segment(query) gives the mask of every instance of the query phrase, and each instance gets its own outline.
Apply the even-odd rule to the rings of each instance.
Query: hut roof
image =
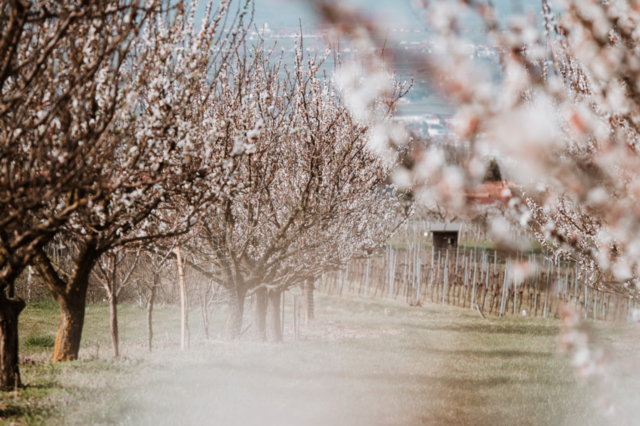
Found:
[[[461,228],[462,225],[458,223],[436,223],[431,225],[431,227],[430,231],[433,232],[459,232]]]

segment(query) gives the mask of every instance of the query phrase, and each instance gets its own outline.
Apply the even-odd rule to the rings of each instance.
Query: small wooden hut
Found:
[[[435,250],[446,250],[451,249],[455,250],[458,246],[459,233],[461,228],[461,224],[451,223],[438,223],[431,226],[431,231],[433,239],[433,245]]]

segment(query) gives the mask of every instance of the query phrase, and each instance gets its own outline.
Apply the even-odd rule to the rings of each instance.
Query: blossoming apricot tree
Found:
[[[293,66],[290,70],[281,59],[270,61],[273,52],[260,44],[252,48],[252,62],[239,62],[234,87],[244,87],[244,101],[232,106],[237,114],[247,118],[245,129],[255,154],[242,160],[237,170],[239,180],[245,186],[206,214],[200,215],[195,236],[182,245],[200,260],[190,265],[217,279],[229,292],[229,314],[226,329],[227,338],[234,338],[240,335],[245,296],[255,293],[256,303],[252,325],[261,339],[268,335],[275,341],[280,341],[280,302],[282,291],[308,278],[340,267],[354,256],[371,254],[396,230],[403,199],[388,179],[398,160],[378,157],[370,151],[373,122],[358,119],[349,111],[341,90],[335,81],[322,73],[323,57],[304,58],[301,39],[297,45]],[[407,85],[389,83],[395,89],[390,97],[376,99],[370,107],[379,109],[387,120],[397,99],[406,93]],[[197,265],[212,265],[208,271]],[[268,325],[266,319],[268,311],[272,312]]]

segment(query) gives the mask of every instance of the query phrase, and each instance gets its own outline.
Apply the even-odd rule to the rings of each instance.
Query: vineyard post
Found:
[[[474,269],[473,282],[472,293],[471,304],[471,308],[473,309],[475,301],[476,282],[477,274],[477,250],[474,249],[473,256]]]
[[[294,294],[292,294],[293,315],[293,325],[294,341],[297,341],[298,333],[298,323],[297,312],[298,306],[297,308],[296,298]]]
[[[417,278],[417,302],[420,302],[420,298],[421,278],[421,265],[422,259],[420,258],[419,257],[417,267],[418,271]]]
[[[443,307],[445,304],[445,300],[446,290],[448,282],[448,268],[449,250],[447,250],[446,253],[445,267],[444,274],[443,288],[442,303]]]
[[[404,290],[406,294],[406,290],[408,283],[408,273],[409,275],[408,267],[408,263],[410,259],[409,254],[409,250],[405,250],[405,253],[404,270],[403,276]]]
[[[438,261],[436,279],[436,288],[439,288],[439,278],[440,274],[441,258],[441,250],[439,250],[438,253]]]
[[[185,351],[186,329],[186,291],[185,286],[183,265],[181,255],[180,248],[179,244],[176,244],[175,251],[176,251],[177,263],[179,275],[181,310],[181,351]]]
[[[510,260],[508,260],[509,263],[505,263],[505,272],[503,280],[502,294],[500,310],[500,317],[504,316],[505,310],[505,300],[508,294],[507,292],[506,294],[507,289],[508,279],[508,264],[510,264]]]
[[[548,297],[549,290],[550,274],[550,266],[551,262],[549,261],[548,260],[547,267],[547,281],[545,291],[545,300],[543,316],[546,320],[547,315]]]
[[[588,318],[588,314],[589,308],[588,310],[589,305],[588,298],[588,287],[585,281],[585,299],[584,303],[585,307],[585,314],[584,319],[587,320]]]
[[[485,278],[484,295],[482,305],[482,309],[484,309],[484,305],[486,297],[486,295],[488,291],[489,280],[490,268],[490,262],[488,257],[488,253],[486,253],[486,265]]]
[[[432,303],[434,300],[433,296],[434,288],[434,274],[435,270],[434,259],[435,248],[432,244],[431,257],[431,262],[430,279],[431,295]]]
[[[517,315],[517,307],[518,287],[518,279],[516,275],[515,273],[513,278],[514,284],[514,299],[513,314],[516,315]]]
[[[578,299],[577,296],[578,278],[578,269],[577,264],[574,268],[574,301],[576,304]]]
[[[369,257],[367,260],[366,266],[366,270],[365,289],[365,297],[367,297],[368,296],[369,280],[370,259]]]
[[[387,266],[386,272],[387,270],[386,277],[386,278],[388,282],[390,288],[391,286],[391,273],[392,267],[391,269],[392,261],[392,249],[390,244],[388,244],[387,251],[387,257],[386,268]]]
[[[468,274],[469,262],[469,258],[467,255],[463,255],[464,269],[464,282],[463,282],[465,290],[466,291],[468,287]]]
[[[537,318],[538,300],[538,292],[539,272],[539,264],[537,263],[537,259],[534,253],[534,262],[536,269],[535,285],[534,296],[534,309],[535,315]]]
[[[285,291],[282,291],[281,298],[281,304],[282,302],[281,311],[281,327],[280,332],[282,336],[284,333],[285,313],[285,299],[286,301]]]
[[[390,254],[389,275],[389,298],[392,298],[393,296],[394,279],[395,273],[395,262],[397,258],[397,255],[394,255],[394,251],[393,248],[390,248]]]

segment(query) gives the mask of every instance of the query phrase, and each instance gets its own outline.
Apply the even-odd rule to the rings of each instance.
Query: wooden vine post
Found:
[[[187,322],[186,303],[186,291],[184,277],[184,271],[180,248],[178,243],[176,249],[177,263],[179,275],[180,292],[181,302],[181,350],[184,351],[185,349],[186,335]]]

